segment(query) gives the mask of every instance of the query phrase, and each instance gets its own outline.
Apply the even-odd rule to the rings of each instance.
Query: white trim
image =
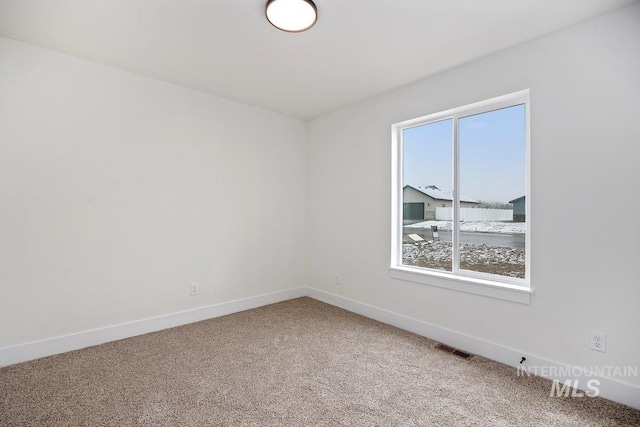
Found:
[[[527,95],[525,103],[526,125],[526,160],[525,164],[526,172],[526,185],[524,198],[525,208],[525,224],[526,228],[525,241],[525,279],[529,286],[531,285],[531,274],[532,254],[531,247],[532,235],[533,235],[531,226],[532,222],[531,209],[532,204],[531,191],[531,118],[530,93],[527,89]]]
[[[525,356],[530,366],[549,366],[566,369],[571,367],[567,365],[471,336],[406,316],[310,287],[300,287],[170,314],[169,314],[48,339],[0,349],[0,367],[122,339],[234,313],[295,298],[306,296],[361,315],[496,361],[517,368],[521,357]],[[600,396],[631,407],[640,410],[640,387],[610,378],[600,377]],[[580,385],[584,387],[588,378],[571,377],[580,380]],[[558,378],[562,383],[567,378]]]
[[[396,129],[413,127],[440,121],[454,117],[465,117],[511,106],[517,104],[524,104],[529,99],[530,91],[528,88],[523,90],[500,96],[459,107],[454,108],[444,111],[399,122],[392,125]]]
[[[402,172],[403,170],[403,156],[401,155],[402,139],[403,135],[399,127],[392,126],[392,139],[391,150],[392,172],[391,199],[391,265],[398,265],[398,260],[402,260],[402,245],[398,243],[401,242],[403,231],[403,220],[402,211],[403,196],[401,190],[403,182]]]
[[[8,347],[0,348],[0,367],[88,347],[187,324],[222,316],[308,295],[305,286],[285,290],[193,309],[104,327],[27,343]]]
[[[528,366],[545,366],[552,367],[560,371],[574,368],[568,365],[495,343],[477,338],[460,332],[434,325],[423,321],[386,310],[314,288],[308,288],[308,296],[315,299],[358,314],[449,345],[460,349],[504,364],[516,368],[522,367],[519,363],[522,356],[526,357]],[[599,388],[601,397],[629,406],[636,409],[640,410],[640,386],[631,384],[615,379],[604,377],[596,377],[600,382]],[[579,380],[579,388],[587,392],[587,380],[595,377],[577,376],[570,379]],[[555,378],[545,377],[550,380],[558,379],[561,383],[570,378],[562,377]]]
[[[459,189],[460,183],[460,152],[459,117],[454,115],[452,118],[452,188],[453,195],[452,204],[452,263],[451,267],[453,276],[464,276],[460,272],[460,210],[460,193]]]
[[[520,91],[436,113],[392,124],[392,134],[391,221],[391,252],[390,275],[393,278],[465,292],[514,301],[529,304],[531,293],[531,204],[530,191],[531,185],[530,102],[530,89]],[[459,223],[458,218],[460,205],[459,182],[459,154],[458,119],[510,107],[517,105],[525,105],[525,150],[526,154],[525,169],[525,205],[526,227],[525,252],[525,278],[504,277],[496,275],[459,269],[460,252],[459,247]],[[403,130],[409,128],[438,122],[449,119],[453,121],[453,139],[452,144],[453,166],[453,189],[452,272],[445,273],[425,268],[413,268],[402,264],[403,190]]]
[[[534,292],[528,287],[496,282],[479,278],[461,276],[446,272],[428,271],[428,274],[423,268],[408,266],[399,266],[389,268],[391,278],[450,289],[458,291],[480,295],[526,304],[530,304],[530,297]]]

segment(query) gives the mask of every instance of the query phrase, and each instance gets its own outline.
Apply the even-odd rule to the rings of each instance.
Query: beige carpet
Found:
[[[228,316],[8,367],[0,369],[0,426],[424,426],[622,426],[640,426],[640,412],[599,398],[550,398],[550,382],[539,378],[516,376],[515,369],[478,357],[465,360],[435,349],[432,341],[307,298],[302,298]]]

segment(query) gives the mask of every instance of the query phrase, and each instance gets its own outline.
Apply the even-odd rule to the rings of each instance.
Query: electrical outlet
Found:
[[[336,273],[335,275],[335,279],[334,283],[337,284],[341,284],[341,277],[340,273]]]
[[[194,282],[190,284],[190,295],[193,296],[198,295],[199,291],[199,284]]]
[[[594,331],[590,331],[590,349],[601,352],[606,352],[606,334]]]

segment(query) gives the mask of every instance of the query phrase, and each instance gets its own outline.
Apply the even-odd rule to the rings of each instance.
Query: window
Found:
[[[527,90],[392,125],[393,185],[391,277],[526,303],[530,301],[530,219],[531,201],[529,195],[529,91]]]

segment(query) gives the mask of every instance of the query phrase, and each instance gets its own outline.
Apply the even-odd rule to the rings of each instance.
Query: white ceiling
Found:
[[[313,118],[345,105],[417,80],[471,60],[636,2],[628,0],[315,0],[319,11],[318,24],[308,32],[295,34],[278,31],[267,22],[264,15],[265,0],[0,0],[0,35],[169,82],[303,119]]]

